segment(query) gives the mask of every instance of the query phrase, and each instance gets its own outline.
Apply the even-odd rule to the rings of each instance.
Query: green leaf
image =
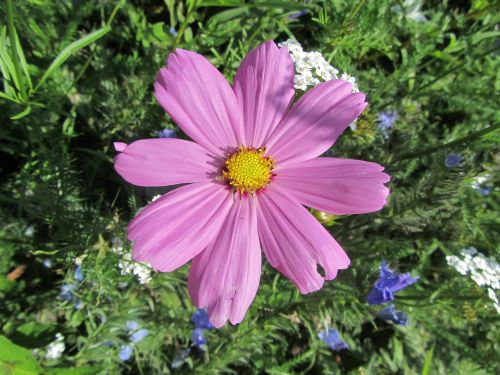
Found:
[[[21,119],[22,118],[30,114],[32,110],[32,108],[28,106],[21,112],[15,115],[10,117],[10,119],[15,120]]]
[[[108,24],[102,28],[97,30],[74,42],[65,47],[54,60],[49,67],[45,72],[33,91],[37,91],[40,87],[50,76],[56,72],[58,68],[68,60],[73,54],[91,44],[101,38],[108,33],[112,29]]]
[[[81,367],[77,368],[50,368],[45,370],[43,374],[52,375],[91,375],[99,373],[102,369],[103,368],[95,367]]]
[[[12,336],[12,340],[17,344],[27,348],[37,348],[45,346],[54,341],[54,336],[56,332],[57,326],[53,324],[46,324],[34,322],[30,322],[19,326]]]
[[[301,3],[288,1],[284,0],[264,1],[253,3],[245,3],[244,1],[236,0],[209,0],[201,2],[200,6],[209,7],[249,7],[256,8],[260,7],[265,8],[279,8],[293,10],[301,10],[309,7]]]
[[[19,103],[20,102],[16,99],[2,92],[0,92],[0,98],[3,98],[7,100],[11,101],[15,103]]]
[[[14,36],[18,54],[19,60],[21,64],[21,67],[25,76],[25,78],[28,84],[30,90],[32,90],[32,83],[30,75],[28,68],[28,66],[23,50],[22,46],[20,42],[19,38],[16,33]]]
[[[192,29],[188,26],[184,31],[184,38],[187,43],[190,43],[192,41],[193,37]]]
[[[23,347],[16,345],[3,336],[0,336],[0,373],[8,375],[25,375],[42,374],[42,369],[36,361],[31,353]]]
[[[247,11],[249,11],[248,7],[238,7],[236,8],[223,11],[216,14],[209,19],[209,22],[215,22],[220,23],[225,22],[244,14],[249,12]]]
[[[435,347],[435,343],[427,352],[425,358],[423,367],[421,375],[427,375],[430,373],[432,362],[434,349]]]
[[[471,39],[472,43],[472,44],[476,44],[485,39],[492,38],[498,38],[500,35],[500,31],[488,31],[490,32],[477,33],[473,35]]]

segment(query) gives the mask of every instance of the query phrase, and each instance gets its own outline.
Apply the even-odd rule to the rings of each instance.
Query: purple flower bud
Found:
[[[339,332],[335,329],[328,328],[327,330],[321,331],[318,335],[319,339],[320,339],[328,345],[332,350],[339,351],[343,349],[349,349],[349,348],[348,344],[343,341],[340,336]]]
[[[382,319],[387,320],[399,325],[406,326],[408,323],[408,319],[407,315],[403,312],[399,311],[396,310],[394,305],[391,304],[381,311],[378,316]]]
[[[119,359],[122,361],[126,361],[130,359],[132,355],[133,351],[133,350],[132,346],[128,345],[122,345],[120,348],[119,355]]]
[[[195,326],[195,328],[208,329],[213,329],[214,327],[211,322],[210,322],[208,317],[208,313],[206,309],[198,309],[192,314],[191,319]]]
[[[379,278],[375,283],[370,292],[367,298],[367,302],[371,305],[382,304],[394,300],[394,293],[416,282],[419,278],[413,278],[409,273],[403,274],[399,274],[388,268],[387,262],[383,261],[380,268],[380,274]]]

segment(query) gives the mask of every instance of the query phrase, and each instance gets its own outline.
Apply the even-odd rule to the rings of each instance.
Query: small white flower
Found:
[[[469,248],[461,249],[461,259],[456,256],[447,256],[446,259],[449,265],[454,268],[463,275],[469,275],[471,278],[477,285],[487,287],[488,296],[493,302],[498,313],[500,314],[500,308],[496,294],[496,290],[500,290],[500,266],[496,260],[485,256],[474,248]]]
[[[151,276],[152,270],[150,266],[145,263],[137,262],[133,260],[130,252],[125,252],[123,248],[123,241],[117,237],[112,239],[113,245],[112,250],[122,258],[118,262],[118,266],[122,275],[129,275],[133,274],[138,279],[139,283],[144,284],[148,284],[151,280]]]
[[[344,73],[341,75],[341,79],[346,81],[352,84],[352,92],[355,93],[359,92],[359,90],[355,77],[348,75],[350,74]]]
[[[391,8],[392,11],[400,16],[404,16],[406,18],[415,22],[426,22],[428,21],[424,14],[420,11],[421,5],[422,0],[405,0],[402,7],[400,5],[396,5]]]
[[[46,348],[46,353],[45,358],[48,359],[56,359],[60,358],[65,349],[64,337],[62,334],[58,333],[55,335],[56,340],[49,344]]]
[[[35,227],[31,225],[27,227],[26,228],[24,233],[26,235],[24,236],[31,237],[33,236],[35,231]]]
[[[339,78],[339,70],[329,64],[321,53],[317,51],[305,52],[300,43],[290,39],[284,42],[278,43],[279,48],[287,48],[294,63],[296,74],[294,78],[294,88],[301,91],[307,91],[308,88],[316,86],[320,83]],[[352,93],[360,92],[355,78],[344,72],[340,78],[352,84]],[[357,127],[356,121],[350,124],[350,128],[354,131]]]

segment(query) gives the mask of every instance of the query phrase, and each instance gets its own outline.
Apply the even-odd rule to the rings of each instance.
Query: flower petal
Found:
[[[339,136],[359,115],[367,105],[364,93],[352,93],[352,84],[342,80],[332,80],[320,84],[310,90],[300,98],[287,114],[270,137],[267,143],[267,154],[279,163],[288,162],[294,162],[311,159],[318,156],[330,148]]]
[[[139,140],[127,145],[120,143],[116,151],[122,151],[114,158],[115,169],[127,182],[140,186],[164,186],[203,181],[207,180],[216,169],[216,160],[203,148],[195,143],[177,139],[158,138]]]
[[[133,256],[134,260],[149,262],[154,269],[164,272],[170,272],[180,267],[206,248],[211,241],[216,237],[232,204],[232,195],[224,186],[213,183],[195,183],[178,188],[166,194],[146,207],[128,226],[128,239],[134,241]]]
[[[294,77],[294,64],[286,48],[278,48],[273,41],[267,41],[249,52],[237,71],[234,81],[234,88],[239,106],[243,112],[244,138],[241,142],[248,146],[259,147],[264,145],[264,142],[281,120],[288,108],[294,95],[293,81]]]
[[[167,61],[167,67],[162,68],[159,73],[155,85],[155,96],[164,109],[190,138],[216,155],[222,155],[226,152],[231,151],[239,145],[236,134],[241,131],[241,116],[233,90],[222,74],[204,57],[196,53],[180,49],[176,49],[174,53],[170,54]]]
[[[286,189],[288,193],[304,205],[336,215],[368,213],[380,210],[386,203],[390,190],[383,185],[391,179],[387,174],[382,172],[384,168],[378,164],[366,161],[334,158],[315,158],[315,159],[284,165],[276,170],[273,182]]]
[[[265,254],[270,264],[295,283],[301,293],[307,293],[318,290],[323,286],[324,279],[328,280],[335,279],[338,270],[347,268],[351,262],[341,247],[319,222],[299,203],[289,198],[275,186],[270,186],[258,196],[258,225],[259,237]],[[317,271],[318,263],[324,270],[325,274],[324,278]]]
[[[257,230],[257,217],[254,199],[246,198],[235,201],[227,217],[223,229],[205,251],[193,259],[189,275],[188,286],[192,301],[199,308],[207,307],[211,323],[216,327],[222,327],[228,319],[233,325],[241,322],[256,294],[259,284],[261,268],[261,254]]]

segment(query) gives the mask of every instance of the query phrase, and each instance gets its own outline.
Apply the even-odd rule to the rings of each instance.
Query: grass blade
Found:
[[[425,358],[423,367],[421,375],[427,375],[430,373],[432,362],[435,345],[433,345],[427,352]]]
[[[73,54],[91,44],[101,38],[108,33],[112,29],[108,24],[102,28],[97,30],[70,44],[62,50],[59,54],[53,61],[41,78],[34,89],[35,93],[39,89],[48,78],[57,71],[57,69],[67,61]]]

